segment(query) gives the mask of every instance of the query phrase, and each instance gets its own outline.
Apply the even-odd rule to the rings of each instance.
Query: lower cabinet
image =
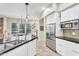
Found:
[[[28,48],[27,46],[28,50],[28,56],[32,56],[36,55],[36,40],[34,40],[28,43]]]
[[[67,56],[79,56],[79,44],[68,41],[62,39],[56,38],[56,50],[60,55]]]
[[[29,42],[23,45],[16,48],[5,53],[0,56],[32,56],[36,55],[36,39],[34,40]]]
[[[64,42],[60,39],[56,38],[56,51],[61,55],[65,55],[65,53]]]
[[[0,56],[27,56],[27,43],[23,45],[14,49],[3,54]]]

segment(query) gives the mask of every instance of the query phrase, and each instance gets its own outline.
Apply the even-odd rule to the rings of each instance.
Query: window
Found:
[[[25,33],[25,24],[20,24],[19,34],[20,33]]]
[[[11,31],[12,29],[12,34],[17,34],[18,32],[18,28],[16,23],[12,23],[11,29],[12,27]]]
[[[30,33],[31,33],[31,24],[27,24],[26,26],[26,30],[27,34]]]

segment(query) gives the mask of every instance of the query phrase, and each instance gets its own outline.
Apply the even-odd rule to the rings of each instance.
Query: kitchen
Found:
[[[1,46],[0,51],[0,56],[79,56],[79,3],[4,3],[0,4],[3,7],[0,7],[1,11],[0,9],[0,48]],[[3,8],[4,7],[6,8]],[[35,10],[32,10],[33,9]]]

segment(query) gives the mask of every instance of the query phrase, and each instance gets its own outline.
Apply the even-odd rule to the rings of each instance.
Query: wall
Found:
[[[44,34],[44,31],[40,31],[40,26],[44,26],[44,19],[42,17],[39,22],[39,30],[38,34],[39,36],[38,37],[39,41],[45,41],[44,36],[45,38]]]

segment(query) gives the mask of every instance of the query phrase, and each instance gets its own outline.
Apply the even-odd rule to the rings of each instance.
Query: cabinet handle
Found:
[[[74,50],[71,50],[74,52],[78,54],[79,54],[79,52]]]

